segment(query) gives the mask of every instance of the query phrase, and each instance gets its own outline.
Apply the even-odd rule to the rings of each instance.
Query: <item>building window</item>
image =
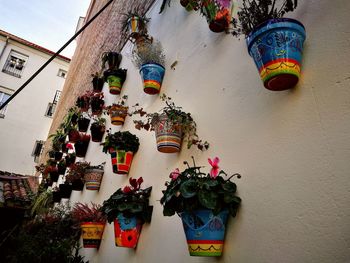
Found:
[[[52,117],[55,111],[56,105],[53,103],[48,103],[47,109],[45,113],[45,116],[48,117]]]
[[[2,89],[0,89],[0,106],[7,101],[7,100],[11,95],[2,91]],[[4,107],[1,111],[0,109],[0,118],[4,118],[5,116],[6,111],[7,107],[8,106]]]
[[[34,162],[38,163],[39,159],[40,156],[43,150],[43,147],[45,142],[40,140],[37,140],[34,145],[33,151],[31,155],[32,156],[34,157]]]
[[[62,69],[59,69],[58,74],[59,77],[66,78],[67,73],[68,72]]]
[[[21,77],[24,69],[24,67],[29,57],[13,50],[12,49],[5,64],[2,70],[2,72],[9,74],[16,77]]]

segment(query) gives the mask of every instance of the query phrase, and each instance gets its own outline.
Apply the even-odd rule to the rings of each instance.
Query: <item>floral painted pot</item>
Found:
[[[254,60],[266,89],[275,91],[284,90],[292,88],[296,85],[299,79],[301,70],[301,65],[303,45],[306,36],[304,26],[297,20],[286,18],[282,18],[278,19],[271,19],[258,26],[246,39],[249,53]]]
[[[127,151],[129,152],[127,152],[123,150],[116,150],[112,148],[111,148],[109,152],[111,156],[112,165],[113,169],[113,173],[120,174],[128,174],[130,169],[133,157],[133,152]]]
[[[168,117],[164,115],[162,116],[161,116],[155,128],[155,133],[157,146],[157,150],[160,152],[165,153],[172,153],[179,152],[181,149],[182,137],[182,128],[180,124],[175,123],[167,118]]]
[[[104,230],[105,224],[106,223],[100,222],[85,222],[81,224],[82,233],[83,245],[84,248],[99,248],[102,238]]]
[[[119,126],[124,124],[126,116],[127,116],[128,112],[128,107],[121,106],[117,105],[113,106],[112,105],[110,109],[109,110],[109,114],[111,119],[111,123],[114,125],[118,125]]]
[[[104,170],[99,168],[89,168],[91,169],[86,169],[84,177],[86,188],[88,190],[92,190],[97,191],[100,189],[102,178],[103,178]]]
[[[143,80],[144,86],[144,92],[151,95],[158,94],[160,91],[165,72],[165,68],[162,66],[158,64],[152,63],[142,64],[140,71],[141,76]]]
[[[221,256],[223,248],[225,233],[225,226],[227,221],[228,215],[228,210],[221,211],[218,215],[214,215],[211,210],[198,210],[191,213],[187,212],[180,213],[188,245],[188,249],[191,256],[201,256],[212,257]]]
[[[140,221],[135,217],[133,217],[129,218],[124,216],[120,213],[114,221],[115,243],[116,246],[121,247],[132,248],[136,248],[141,231],[142,225]]]

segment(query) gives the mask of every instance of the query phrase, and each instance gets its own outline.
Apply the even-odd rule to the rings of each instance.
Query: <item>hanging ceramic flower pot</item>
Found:
[[[75,143],[74,147],[76,152],[76,156],[79,157],[85,157],[89,144],[90,140],[90,135],[85,134],[81,136],[79,140]]]
[[[86,132],[88,129],[90,123],[90,119],[88,118],[82,117],[78,119],[78,130],[81,132]]]
[[[140,73],[144,83],[144,92],[151,95],[158,94],[160,91],[165,72],[165,68],[161,65],[153,63],[147,63],[142,65],[140,69]]]
[[[198,10],[199,6],[198,0],[180,0],[180,3],[187,11]]]
[[[114,104],[115,105],[111,105],[108,110],[108,114],[109,114],[111,119],[111,123],[114,125],[123,125],[125,121],[125,119],[128,113],[128,107]]]
[[[77,191],[82,191],[84,187],[84,182],[80,179],[76,180],[75,179],[72,183],[72,190]]]
[[[114,221],[115,241],[115,245],[119,247],[136,248],[141,230],[142,226],[141,222],[134,216],[129,218],[124,216],[120,213],[119,213],[117,217]]]
[[[87,191],[88,190],[92,190],[97,191],[100,189],[101,183],[103,177],[104,171],[103,167],[97,168],[98,167],[94,167],[92,168],[86,169],[84,177],[85,182]]]
[[[131,16],[128,20],[128,27],[130,36],[135,38],[139,36],[141,33],[141,36],[144,29],[145,26],[143,20],[138,16]]]
[[[297,20],[286,18],[282,18],[278,19],[271,19],[263,23],[250,33],[246,40],[249,54],[254,60],[266,89],[277,91],[289,89],[294,87],[297,83],[299,79],[301,70],[301,65],[303,45],[306,36],[304,26]]]
[[[81,224],[83,243],[83,247],[86,248],[99,248],[102,238],[104,230],[105,224],[106,223],[98,222],[85,222]]]
[[[109,152],[111,156],[112,165],[113,169],[113,173],[120,174],[128,174],[129,172],[133,157],[133,152],[129,151],[127,152],[123,150],[116,150],[113,148],[112,147],[109,151]]]
[[[172,153],[179,152],[181,148],[182,138],[182,129],[181,125],[170,120],[166,115],[162,115],[159,119],[158,123],[156,125],[155,129],[155,133],[157,145],[157,149],[159,152],[166,153]]]
[[[60,191],[53,191],[52,194],[52,198],[54,203],[59,203],[61,200],[61,195]]]
[[[188,249],[191,256],[206,256],[212,257],[221,256],[223,248],[225,233],[225,227],[227,220],[228,214],[228,210],[221,211],[218,215],[214,215],[211,210],[198,210],[191,212],[184,212],[180,215],[182,220],[185,233],[188,245]]]
[[[74,129],[73,129],[69,131],[68,135],[68,139],[70,143],[74,143],[80,138],[80,134],[78,130]]]
[[[126,79],[127,74],[127,70],[126,69],[122,69],[112,70],[110,69],[104,72],[104,77],[109,86],[109,89],[110,93],[115,95],[119,95],[121,92],[122,87]]]
[[[201,8],[202,12],[205,16],[209,25],[210,30],[213,32],[218,33],[223,32],[228,29],[232,19],[232,11],[233,5],[231,0],[204,0]]]
[[[105,126],[97,122],[96,122],[92,124],[90,128],[91,132],[91,140],[94,142],[101,142],[106,129]]]
[[[94,76],[92,81],[93,87],[93,91],[96,92],[101,92],[103,88],[105,80],[104,82],[104,80],[101,76],[101,78],[98,76]]]
[[[61,198],[69,199],[72,191],[72,186],[71,184],[63,183],[64,184],[60,184],[59,187],[61,195]]]

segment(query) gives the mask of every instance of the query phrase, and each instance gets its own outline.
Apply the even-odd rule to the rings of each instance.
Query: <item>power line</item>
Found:
[[[60,54],[60,52],[64,50],[78,35],[82,32],[100,15],[114,0],[109,0],[104,7],[95,14],[90,20],[67,41],[54,55],[37,70],[23,85],[12,94],[10,98],[9,98],[1,105],[0,106],[0,110],[1,110],[24,89],[38,74]]]

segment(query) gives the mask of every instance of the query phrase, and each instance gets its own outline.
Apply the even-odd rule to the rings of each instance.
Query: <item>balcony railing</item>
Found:
[[[14,63],[14,62],[10,60],[8,61],[7,61],[3,69],[2,68],[2,72],[6,73],[19,78],[21,77],[24,66],[22,63]]]

